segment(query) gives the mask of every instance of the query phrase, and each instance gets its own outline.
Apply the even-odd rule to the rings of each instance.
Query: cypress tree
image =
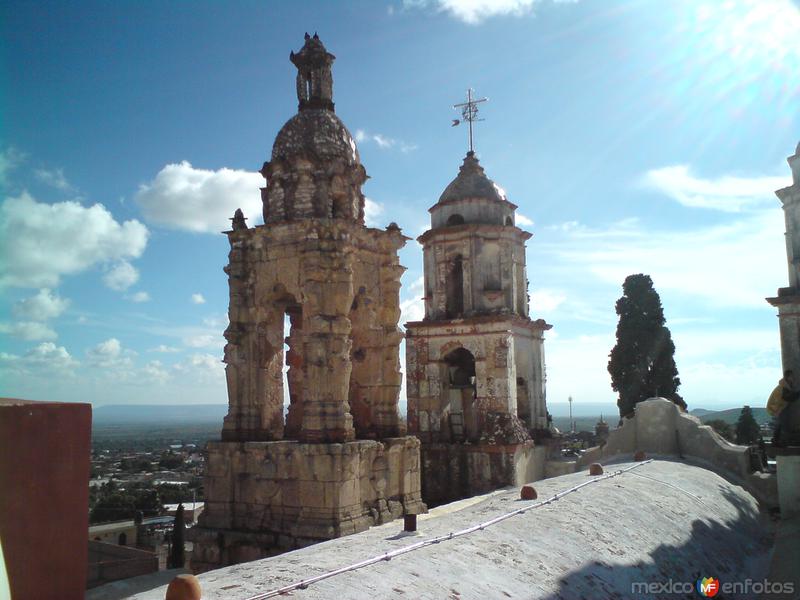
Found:
[[[753,415],[751,408],[748,406],[744,406],[741,411],[737,421],[735,430],[736,434],[736,443],[740,445],[748,445],[756,443],[759,439],[760,435],[760,428]]]
[[[686,404],[677,392],[680,382],[674,358],[675,347],[669,330],[666,326],[660,298],[649,275],[635,274],[627,277],[623,284],[623,295],[616,303],[616,312],[619,318],[616,334],[617,343],[611,351],[608,367],[612,382],[612,389],[619,393],[618,404],[621,417],[631,417],[638,402],[657,396],[670,399],[685,410]]]
[[[168,556],[167,567],[171,569],[179,568],[183,568],[185,563],[184,544],[184,508],[181,502],[176,511],[172,534],[172,545],[169,557]]]

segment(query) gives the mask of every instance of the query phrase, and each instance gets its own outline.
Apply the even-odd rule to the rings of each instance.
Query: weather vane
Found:
[[[469,134],[469,153],[474,154],[473,139],[473,123],[484,119],[478,119],[478,103],[486,102],[489,98],[473,99],[472,95],[473,91],[471,88],[467,90],[467,102],[453,105],[455,109],[461,109],[462,116],[462,120],[457,119],[453,119],[452,126],[458,126],[463,121],[468,122]]]

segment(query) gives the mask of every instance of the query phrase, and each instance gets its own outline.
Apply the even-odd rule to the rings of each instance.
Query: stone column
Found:
[[[400,280],[406,269],[399,264],[398,250],[405,245],[407,238],[401,234],[399,228],[390,226],[381,241],[381,249],[383,256],[380,272],[380,286],[381,308],[378,318],[383,331],[381,352],[380,374],[381,386],[373,410],[373,416],[376,432],[380,438],[400,436],[400,422],[398,406],[402,375],[400,371],[399,345],[403,337],[398,325],[401,314],[399,298],[401,284]]]
[[[341,442],[353,440],[355,436],[348,400],[351,369],[351,323],[348,317],[353,298],[352,246],[333,230],[320,229],[318,249],[311,249],[305,253],[302,269],[304,302],[303,309],[303,323],[304,337],[303,358],[306,387],[304,392],[303,417],[299,438],[303,442]]]

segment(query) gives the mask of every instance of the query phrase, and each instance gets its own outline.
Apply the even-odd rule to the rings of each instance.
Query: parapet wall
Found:
[[[683,412],[672,402],[663,398],[652,398],[636,405],[635,418],[626,419],[622,427],[611,431],[605,444],[591,449],[578,459],[577,465],[580,469],[591,463],[607,461],[617,456],[643,451],[649,455],[681,457],[718,473],[741,484],[761,502],[768,506],[777,506],[777,485],[774,477],[757,471],[752,471],[749,447],[732,444],[717,434],[710,426],[704,425],[698,418]]]
[[[89,562],[86,588],[92,588],[113,581],[129,578],[158,571],[158,558],[155,553],[129,547],[91,540],[88,543]]]

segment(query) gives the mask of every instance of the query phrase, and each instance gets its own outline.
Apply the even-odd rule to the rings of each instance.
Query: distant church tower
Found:
[[[398,327],[400,278],[405,269],[399,264],[398,251],[408,240],[394,223],[382,231],[364,226],[364,197],[360,189],[367,176],[352,136],[334,112],[331,67],[334,59],[316,35],[306,36],[303,48],[289,57],[297,69],[298,113],[283,126],[261,171],[267,182],[262,191],[264,226],[249,228],[241,211],[237,210],[227,235],[231,247],[227,266],[230,300],[225,352],[229,410],[223,424],[221,441],[209,443],[205,481],[206,507],[194,532],[195,547],[192,564],[195,572],[262,557],[358,531],[406,513],[421,513],[418,439],[404,436],[397,407],[401,382],[399,351],[402,334]],[[288,391],[283,388],[283,367],[287,367]],[[284,420],[284,398],[290,401]]]
[[[472,150],[466,156],[456,178],[447,187],[431,210],[431,228],[417,239],[423,245],[425,320],[406,324],[407,389],[409,431],[422,440],[423,500],[434,505],[516,483],[519,477],[533,480],[532,471],[544,455],[537,457],[529,433],[542,433],[548,426],[545,392],[544,332],[552,327],[542,320],[530,320],[527,290],[525,243],[532,235],[515,226],[515,205],[508,201],[503,190],[487,177]]]
[[[798,143],[795,154],[787,159],[792,173],[793,182],[790,186],[780,189],[775,192],[781,202],[785,217],[785,236],[788,270],[789,287],[779,288],[777,297],[767,298],[767,301],[778,309],[783,370],[794,370],[795,382],[800,381],[800,143]],[[794,402],[786,410],[794,410],[794,415],[791,420],[796,431],[800,433],[800,403]]]

